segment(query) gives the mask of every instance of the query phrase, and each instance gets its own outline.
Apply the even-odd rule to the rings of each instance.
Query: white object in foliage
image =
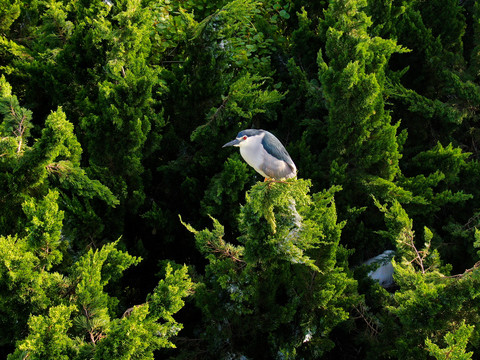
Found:
[[[368,276],[373,279],[378,281],[381,286],[386,288],[392,286],[394,282],[393,277],[394,269],[391,261],[395,254],[393,250],[386,250],[381,254],[368,260],[363,264],[367,265],[374,264],[379,264],[377,269],[369,272]]]

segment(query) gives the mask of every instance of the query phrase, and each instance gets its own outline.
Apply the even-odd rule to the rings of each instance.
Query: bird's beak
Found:
[[[222,148],[230,146],[234,146],[240,143],[241,142],[237,139],[235,139],[223,145]]]

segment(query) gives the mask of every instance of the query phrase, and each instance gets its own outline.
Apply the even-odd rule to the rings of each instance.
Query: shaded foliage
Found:
[[[253,358],[257,359],[330,358],[471,358],[478,350],[479,200],[480,4],[472,0],[386,0],[275,1],[135,0],[0,0],[0,254],[1,354],[12,359],[51,359]],[[262,183],[237,152],[220,147],[244,128],[264,128],[274,133],[286,146],[299,170],[299,178],[283,183]],[[366,276],[371,269],[360,265],[385,250],[394,250],[395,287],[386,291]]]

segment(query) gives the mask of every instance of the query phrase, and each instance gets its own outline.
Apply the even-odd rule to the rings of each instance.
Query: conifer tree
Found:
[[[465,353],[465,348],[467,344],[468,339],[471,335],[474,326],[469,326],[463,323],[455,332],[449,333],[444,337],[447,344],[447,348],[442,349],[434,343],[429,339],[426,340],[426,345],[429,352],[432,355],[438,360],[448,359],[452,359],[467,360],[472,358],[473,352]]]
[[[64,112],[60,108],[48,116],[38,139],[30,145],[32,113],[19,105],[17,97],[11,93],[11,88],[2,75],[0,79],[0,113],[3,117],[0,123],[1,143],[2,189],[0,193],[2,207],[0,237],[0,302],[5,313],[2,317],[1,346],[16,346],[16,350],[9,358],[55,359],[118,358],[152,358],[156,349],[174,346],[169,339],[183,327],[171,316],[182,308],[184,299],[193,287],[185,266],[174,271],[168,266],[165,277],[144,304],[133,308],[130,319],[117,319],[119,300],[104,289],[111,282],[118,281],[125,269],[140,262],[138,258],[116,249],[117,242],[110,243],[97,250],[82,254],[81,240],[76,238],[82,231],[65,231],[64,221],[73,227],[77,219],[92,221],[90,214],[79,215],[92,198],[97,198],[112,206],[118,203],[111,191],[97,180],[90,179],[80,165],[81,147]],[[28,328],[29,333],[23,340]]]
[[[294,0],[92,0],[0,0],[0,308],[0,357],[42,359],[171,358],[386,358],[409,359],[474,358],[478,350],[478,255],[480,219],[479,199],[480,5],[476,0],[337,0],[310,2]],[[256,175],[235,152],[221,151],[221,146],[241,129],[254,127],[274,132],[288,148],[305,181],[254,185]],[[367,277],[372,267],[356,266],[387,249],[392,249],[395,285],[387,290]],[[165,259],[189,264],[200,280],[193,302],[183,313],[185,333],[174,316],[193,287],[185,268]],[[193,225],[196,243],[178,220],[179,213]],[[347,256],[358,282],[359,297],[347,266]],[[209,226],[207,214],[215,218],[212,230],[195,231]],[[165,269],[161,282],[154,278],[160,265]]]
[[[294,180],[285,184],[257,183],[246,194],[246,203],[241,209],[239,220],[240,236],[236,242],[224,240],[224,227],[215,218],[213,230],[196,231],[189,225],[185,226],[195,234],[197,246],[209,262],[206,268],[204,279],[197,289],[197,304],[201,308],[206,329],[209,354],[225,358],[243,356],[261,358],[271,358],[320,357],[334,346],[328,335],[335,326],[348,318],[347,310],[354,299],[355,283],[343,269],[344,250],[338,245],[343,224],[337,222],[333,195],[339,188],[333,188],[318,194],[308,195],[310,184],[307,180]]]
[[[96,16],[92,29],[80,23],[72,35],[72,41],[79,40],[88,35],[92,36],[92,41],[104,55],[102,59],[102,68],[93,69],[86,87],[77,96],[77,106],[86,110],[79,120],[80,127],[86,134],[85,143],[91,165],[97,169],[108,168],[107,176],[102,176],[103,181],[125,201],[127,206],[133,210],[143,204],[145,195],[142,177],[143,171],[143,152],[148,150],[144,147],[151,130],[158,131],[163,123],[161,110],[152,94],[163,91],[158,75],[161,69],[157,66],[148,62],[152,49],[150,37],[151,29],[154,25],[154,14],[139,1],[133,0],[118,3]],[[73,54],[64,54],[67,62]],[[88,57],[89,62],[95,60]]]
[[[338,197],[339,210],[343,218],[347,219],[346,237],[350,239],[349,246],[355,248],[357,257],[364,260],[386,248],[389,244],[372,242],[375,236],[372,232],[378,225],[370,214],[372,210],[370,196],[372,194],[382,199],[390,199],[409,196],[404,190],[396,185],[395,181],[400,172],[399,161],[402,156],[400,152],[406,133],[397,136],[399,122],[393,123],[390,111],[386,109],[386,70],[391,54],[405,51],[395,40],[369,36],[369,32],[372,22],[363,9],[367,5],[366,1],[340,1],[331,1],[319,26],[322,30],[325,46],[318,54],[319,77],[328,112],[326,128],[327,143],[325,160],[329,163],[329,179],[332,184],[342,185],[343,190]]]
[[[353,183],[358,185],[379,178],[391,182],[399,172],[398,162],[401,157],[399,150],[399,142],[396,137],[398,124],[393,125],[389,112],[385,110],[385,69],[390,55],[403,49],[392,40],[369,36],[367,31],[372,22],[360,8],[366,5],[366,1],[332,1],[321,24],[325,31],[326,40],[325,53],[319,52],[319,75],[329,111],[328,122],[328,133],[329,139],[328,150],[331,163],[331,182],[340,184]]]
[[[478,171],[475,146],[473,122],[477,119],[475,105],[479,99],[480,89],[468,71],[468,59],[465,55],[466,27],[475,15],[474,4],[464,3],[462,7],[455,1],[431,1],[426,7],[421,2],[413,1],[402,7],[392,2],[369,1],[369,9],[372,15],[374,31],[383,37],[395,37],[399,43],[407,47],[409,52],[398,56],[397,63],[409,63],[408,67],[396,68],[396,72],[389,71],[388,90],[398,115],[402,117],[402,127],[408,130],[409,137],[404,148],[405,161],[401,163],[402,171],[397,184],[407,191],[406,195],[401,201],[410,216],[415,216],[418,229],[427,226],[433,230],[438,241],[453,242],[455,246],[440,248],[445,259],[460,270],[463,265],[454,260],[460,252],[473,254],[466,239],[472,237],[475,225],[469,220],[476,217],[471,215],[472,199],[478,197],[477,186],[472,186],[470,180]],[[438,16],[432,16],[433,9],[442,9]],[[442,216],[446,220],[440,225],[435,217]],[[448,17],[451,28],[446,29],[443,25]],[[469,227],[463,226],[470,221]],[[475,26],[470,31],[475,32]]]
[[[33,359],[105,359],[109,358],[128,359],[153,359],[153,350],[174,346],[168,338],[179,332],[182,326],[171,317],[185,304],[182,299],[190,293],[193,285],[187,274],[186,266],[173,272],[171,267],[167,267],[165,279],[160,281],[153,293],[144,304],[133,307],[120,318],[111,318],[116,312],[117,299],[108,295],[104,288],[111,281],[117,280],[124,270],[141,260],[116,249],[116,244],[112,243],[97,251],[91,250],[73,265],[70,276],[64,277],[57,273],[47,274],[54,277],[58,282],[47,289],[51,306],[45,307],[48,311],[48,315],[30,313],[28,321],[28,335],[23,339],[17,341],[15,351],[7,359],[23,359],[27,357]],[[4,266],[8,264],[4,257],[3,262]]]
[[[0,233],[5,235],[18,233],[25,227],[22,207],[25,199],[32,196],[36,198],[40,198],[48,193],[49,189],[58,189],[62,195],[68,215],[67,220],[68,224],[78,221],[90,229],[98,225],[98,217],[93,210],[88,213],[82,213],[85,208],[89,209],[90,199],[98,199],[108,206],[115,206],[119,202],[109,189],[98,181],[91,179],[80,165],[82,149],[73,131],[73,126],[67,119],[61,107],[47,117],[39,138],[32,144],[31,134],[32,122],[32,112],[20,106],[17,97],[12,94],[11,87],[2,76],[0,82],[1,95],[0,100],[0,113],[3,117],[0,127],[1,138],[0,143],[1,154],[0,161],[2,172],[0,176],[1,188],[0,192],[5,200],[0,203]],[[79,232],[71,228],[65,231]]]
[[[372,356],[381,352],[399,359],[427,359],[429,353],[437,357],[445,353],[434,343],[440,343],[445,336],[449,351],[464,355],[465,348],[469,335],[474,331],[473,327],[459,329],[457,325],[463,322],[476,324],[479,320],[478,313],[478,304],[471,300],[477,297],[477,283],[479,278],[478,263],[471,268],[465,268],[461,274],[450,275],[451,266],[444,264],[438,250],[432,246],[433,233],[428,228],[424,228],[424,246],[420,247],[415,240],[415,232],[413,228],[413,222],[399,203],[394,201],[390,207],[377,203],[378,208],[384,213],[387,230],[379,233],[388,237],[396,243],[396,255],[393,263],[395,271],[394,278],[398,288],[386,306],[376,316],[380,324],[379,342],[370,350]],[[474,341],[473,346],[478,347],[478,343]]]

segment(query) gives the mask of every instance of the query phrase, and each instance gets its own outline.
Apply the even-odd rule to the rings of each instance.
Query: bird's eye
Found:
[[[247,136],[243,136],[243,140],[246,140],[247,138]]]

